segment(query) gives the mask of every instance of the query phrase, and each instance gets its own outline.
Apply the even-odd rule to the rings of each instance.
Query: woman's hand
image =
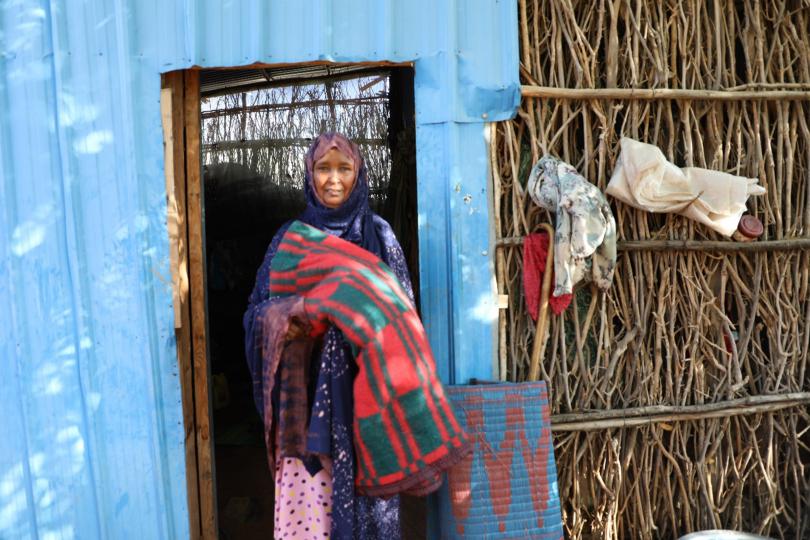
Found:
[[[304,338],[308,336],[310,331],[310,325],[304,321],[295,316],[291,318],[288,329],[286,334],[286,338],[288,341],[292,341]]]

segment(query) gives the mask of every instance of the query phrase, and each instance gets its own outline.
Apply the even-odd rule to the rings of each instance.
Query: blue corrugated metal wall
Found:
[[[516,4],[501,0],[461,0],[182,1],[88,0],[84,1],[0,0],[0,378],[0,539],[184,538],[188,536],[182,421],[169,278],[162,140],[159,107],[160,73],[196,65],[208,67],[307,61],[415,61],[421,266],[425,322],[445,380],[492,376],[494,304],[486,188],[487,164],[483,122],[511,118],[519,100]]]

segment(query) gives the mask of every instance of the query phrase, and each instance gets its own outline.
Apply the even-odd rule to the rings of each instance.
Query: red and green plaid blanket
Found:
[[[357,460],[356,488],[359,493],[372,496],[385,496],[403,492],[423,494],[438,489],[440,482],[439,473],[466,455],[471,449],[470,441],[458,422],[436,373],[435,365],[424,329],[413,305],[390,268],[367,250],[297,221],[289,227],[272,262],[270,277],[270,294],[276,296],[300,296],[304,298],[305,310],[315,336],[334,324],[357,349],[356,360],[359,370],[354,383],[354,438]]]

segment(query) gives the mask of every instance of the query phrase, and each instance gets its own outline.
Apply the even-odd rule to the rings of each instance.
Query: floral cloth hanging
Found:
[[[578,281],[591,280],[601,289],[608,289],[611,284],[616,262],[616,224],[608,202],[602,192],[578,173],[574,167],[553,156],[546,155],[532,168],[527,184],[528,192],[533,201],[541,207],[556,214],[554,257],[555,286],[553,294],[557,296],[571,293]]]

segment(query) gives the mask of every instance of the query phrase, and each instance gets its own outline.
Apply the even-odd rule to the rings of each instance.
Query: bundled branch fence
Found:
[[[522,288],[522,237],[555,218],[533,204],[524,189],[530,167],[546,152],[566,160],[602,190],[607,186],[623,135],[660,146],[666,157],[678,165],[705,167],[759,179],[769,193],[749,200],[749,210],[765,223],[765,233],[757,243],[739,244],[681,216],[646,213],[611,200],[621,245],[613,288],[604,295],[584,285],[564,314],[552,317],[540,375],[549,385],[560,492],[567,535],[573,538],[672,538],[699,529],[730,528],[783,538],[810,537],[810,452],[808,445],[810,378],[810,1],[650,0],[518,0],[524,95],[518,118],[491,128],[498,291],[509,298],[499,320],[499,350],[502,375],[513,381],[526,380],[535,329],[527,313]]]

